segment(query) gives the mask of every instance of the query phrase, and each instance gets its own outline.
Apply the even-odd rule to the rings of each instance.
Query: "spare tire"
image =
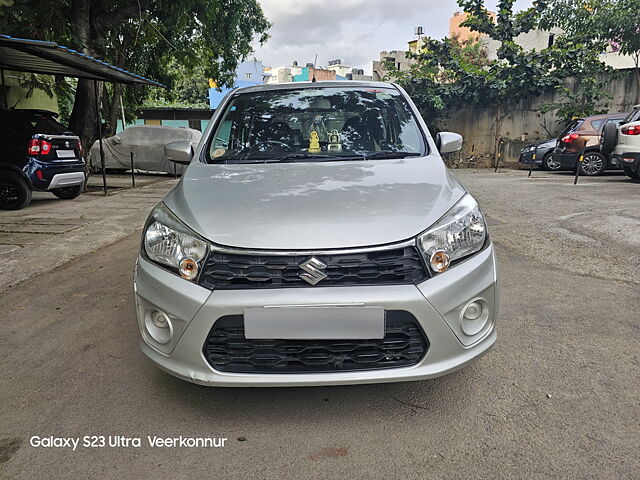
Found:
[[[608,156],[614,149],[618,142],[618,123],[607,123],[604,127],[601,136],[601,143],[600,148],[601,152]]]

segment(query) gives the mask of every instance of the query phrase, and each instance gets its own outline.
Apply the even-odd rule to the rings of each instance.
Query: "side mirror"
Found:
[[[435,143],[441,155],[443,155],[456,152],[461,150],[463,142],[463,137],[457,133],[449,132],[441,132],[436,135]]]
[[[175,141],[177,142],[172,142],[164,146],[164,150],[165,156],[169,161],[179,164],[188,165],[191,161],[193,157],[193,149],[190,142],[184,141]]]

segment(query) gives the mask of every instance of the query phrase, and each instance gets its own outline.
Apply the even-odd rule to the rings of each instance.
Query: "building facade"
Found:
[[[293,76],[293,82],[307,81],[311,81],[315,78],[316,81],[331,80],[336,80],[336,72],[332,70],[328,70],[317,68],[311,65],[313,64],[309,64],[303,68],[300,74]]]
[[[561,29],[554,28],[550,31],[536,29],[522,34],[514,38],[514,42],[525,50],[527,51],[534,50],[540,51],[553,45],[555,36],[563,32]],[[480,39],[480,41],[487,53],[487,57],[489,60],[493,60],[497,59],[497,52],[500,46],[500,42],[485,36]]]
[[[346,79],[350,80],[359,81],[372,81],[373,78],[372,75],[365,75],[363,69],[356,68],[352,68],[350,73],[346,73]]]
[[[536,50],[540,51],[553,45],[556,37],[562,34],[563,30],[558,28],[554,28],[550,30],[541,30],[537,29],[521,34],[514,39],[515,43],[520,46],[526,51]],[[607,50],[601,53],[599,57],[602,62],[611,67],[617,70],[621,70],[634,68],[635,64],[631,56],[621,55],[614,46],[610,46]],[[488,37],[483,37],[480,40],[486,51],[488,60],[497,60],[497,52],[501,43]]]
[[[337,77],[342,77],[346,78],[347,74],[352,73],[352,67],[344,65],[340,59],[335,59],[337,60],[332,60],[328,62],[327,69],[335,72]]]
[[[409,71],[410,66],[416,61],[408,57],[409,51],[393,50],[391,51],[380,51],[380,60],[374,60],[372,63],[372,77],[373,81],[383,81],[387,73],[386,66],[387,62],[393,64],[396,69],[400,71]]]
[[[482,38],[486,37],[486,35],[473,31],[467,27],[461,26],[461,24],[469,18],[469,14],[466,12],[455,12],[449,21],[449,31],[448,38],[456,38],[461,42],[469,40],[478,41]],[[496,17],[496,12],[487,11],[495,23]]]
[[[29,80],[28,76],[33,74],[5,70],[0,80],[0,108],[33,109],[38,109],[50,111],[55,113],[59,113],[57,97],[54,92],[51,97],[46,91],[37,88],[28,88],[25,84]]]
[[[209,88],[209,105],[211,109],[215,109],[219,104],[223,97],[230,91],[237,88],[252,86],[266,83],[272,74],[266,72],[262,62],[254,59],[253,61],[245,61],[238,64],[235,75],[233,87],[217,88]]]
[[[267,81],[267,83],[285,83],[293,81],[293,76],[298,75],[302,72],[302,67],[299,67],[297,61],[293,61],[292,65],[288,66],[270,67],[265,67],[265,72],[271,75],[270,76]]]

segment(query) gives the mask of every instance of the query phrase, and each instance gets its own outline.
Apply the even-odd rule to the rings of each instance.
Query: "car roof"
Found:
[[[623,117],[627,115],[626,113],[622,113],[618,112],[619,113],[613,113],[601,114],[585,117],[584,120],[590,121],[595,120],[613,118],[622,116]]]
[[[325,81],[316,81],[292,82],[273,84],[262,84],[234,89],[231,93],[238,94],[292,89],[317,88],[323,88],[350,87],[355,88],[359,87],[380,88],[389,88],[398,90],[394,83],[384,82],[347,80],[329,80]]]

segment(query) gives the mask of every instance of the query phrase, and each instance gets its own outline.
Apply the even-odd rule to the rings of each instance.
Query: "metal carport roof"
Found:
[[[161,84],[72,49],[59,45],[55,42],[18,38],[0,34],[0,69],[3,90],[5,85],[4,78],[4,70],[57,75],[89,79],[94,81],[97,123],[100,125],[97,81],[135,85],[136,84],[165,87]],[[100,151],[104,193],[107,194],[107,186],[105,166],[105,160],[101,129],[98,127],[99,133]]]
[[[164,87],[162,84],[135,74],[72,49],[51,42],[11,37],[7,35],[0,35],[0,69],[83,78],[115,83],[148,85]]]

